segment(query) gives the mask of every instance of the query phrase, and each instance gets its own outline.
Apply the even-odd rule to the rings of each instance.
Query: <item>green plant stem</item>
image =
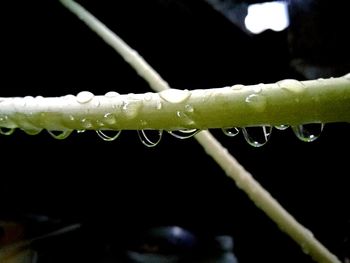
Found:
[[[350,81],[348,77],[306,81],[286,80],[273,84],[262,84],[250,86],[236,85],[231,87],[203,90],[180,90],[170,89],[155,93],[120,95],[110,93],[105,96],[94,96],[86,91],[75,96],[71,95],[53,98],[34,98],[30,97],[20,98],[0,98],[0,127],[30,129],[66,130],[79,129],[87,129],[102,130],[106,129],[119,130],[161,129],[165,130],[188,129],[200,129],[270,125],[295,125],[309,123],[350,122]]]
[[[235,180],[238,187],[245,191],[254,203],[268,215],[271,219],[275,221],[280,228],[288,234],[302,247],[305,252],[310,254],[313,258],[319,262],[341,262],[333,255],[312,235],[310,231],[297,222],[259,183],[255,181],[251,175],[241,167],[238,163],[227,151],[224,147],[212,137],[208,131],[203,131],[196,135],[196,139],[200,142],[208,154],[222,167],[226,174]],[[242,105],[250,105],[251,109],[245,113],[240,111],[240,115],[248,118],[247,113],[256,115],[259,112],[265,112],[271,103],[270,97],[266,93],[269,88],[267,87],[260,91],[258,87],[254,87],[254,94],[246,93],[245,89],[236,88],[230,88],[230,92],[241,94],[241,99],[236,102]],[[105,27],[100,31],[101,23],[96,19],[91,20],[92,15],[79,5],[71,1],[65,0],[61,0],[71,11],[77,15],[105,39],[109,39],[108,43],[113,43],[117,46],[126,44],[117,40],[114,41],[113,33]],[[279,88],[275,87],[270,89],[274,91],[285,100],[286,94],[298,94],[289,105],[302,102],[298,107],[304,106],[310,104],[304,104],[304,95],[310,93],[302,85],[294,83],[296,86],[291,86],[289,81],[285,88],[285,83],[280,83]],[[162,94],[163,99],[171,104],[168,106],[178,107],[182,102],[184,107],[188,104],[190,99],[195,99],[194,90],[189,96],[187,91],[163,91],[168,93]],[[97,104],[91,105],[91,109],[98,109],[103,104],[99,97],[96,101],[88,94],[80,95],[78,98],[70,97],[66,100],[80,100],[79,104],[85,104],[77,106],[77,111],[95,101]],[[226,95],[225,92],[214,96],[209,95],[204,97],[209,99],[213,97],[213,101],[221,99],[227,103],[219,103],[222,112],[226,106],[236,103],[234,99],[225,100]],[[2,99],[0,111],[4,114],[3,119],[9,119],[8,115],[12,112],[8,111],[16,103],[8,99]],[[144,106],[144,101],[152,101],[152,96],[145,97],[144,95],[141,102],[139,102],[140,106],[125,111],[126,114],[131,112],[134,117],[148,107]],[[148,66],[144,60],[139,61],[137,56],[132,56],[132,60],[128,58],[128,54],[122,56],[124,56],[128,62],[132,61],[132,65],[138,67],[139,63],[143,63]],[[336,90],[348,90],[348,77],[344,79],[337,79],[340,83],[337,82],[341,88],[337,87]],[[191,102],[190,107],[187,107],[187,113],[192,113],[191,106],[193,110],[193,114],[199,114],[195,101]],[[56,120],[48,119],[45,116],[46,112],[43,112],[45,117],[36,117],[48,125]],[[167,86],[157,73],[155,81],[161,83],[157,87],[163,88]],[[336,102],[343,102],[341,95],[349,100],[348,92],[342,92],[340,97],[336,96]],[[140,73],[144,74],[146,79],[152,79],[150,71],[144,71],[136,70]],[[162,110],[159,109],[159,103],[154,103],[155,108],[160,112],[166,111],[166,105],[161,105]],[[116,108],[121,109],[130,107],[132,104],[125,103],[120,107],[118,103]],[[321,114],[316,114],[317,118],[313,117],[310,121],[328,121],[325,119],[319,120]],[[203,115],[203,118],[219,119],[224,116],[219,116],[212,117]],[[208,107],[207,102],[204,98],[201,102],[203,108]],[[323,100],[323,96],[315,96],[313,100],[316,101]],[[55,104],[55,99],[46,102],[49,109],[51,103]],[[177,116],[183,108],[175,108]],[[71,121],[75,122],[74,115],[75,111],[71,111],[72,115]],[[294,121],[285,121],[288,119],[282,119],[284,123],[294,123]],[[242,126],[237,123],[229,122],[234,126]],[[265,96],[266,100],[260,100],[259,96]],[[345,113],[347,109],[345,105],[341,112]],[[264,119],[264,123],[251,123],[252,125],[261,124],[266,124]],[[11,121],[16,125],[16,117]],[[286,89],[282,95],[282,88]],[[85,107],[85,114],[89,112]],[[294,120],[294,116],[290,116],[290,119]],[[311,108],[306,107],[305,112]],[[26,103],[23,107],[29,107]],[[281,98],[280,103],[284,104]],[[179,125],[172,125],[173,128]],[[107,31],[108,38],[105,37]],[[86,98],[91,98],[88,102]],[[332,104],[337,104],[333,100]],[[174,118],[175,111],[172,112]],[[318,83],[317,87],[322,85]],[[198,121],[203,120],[200,117]],[[119,48],[115,49],[119,52]],[[125,51],[129,49],[121,49]],[[21,110],[20,106],[17,110]],[[132,54],[137,54],[133,51]],[[194,119],[195,124],[197,119]],[[34,113],[36,115],[39,111]],[[107,114],[108,112],[102,112]],[[63,121],[59,118],[57,119]]]

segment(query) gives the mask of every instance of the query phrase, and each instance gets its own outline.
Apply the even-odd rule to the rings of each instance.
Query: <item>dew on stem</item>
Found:
[[[15,128],[10,128],[0,127],[0,134],[5,135],[11,135],[15,130]]]
[[[106,130],[102,131],[103,130],[97,130],[96,132],[99,137],[105,141],[113,141],[119,137],[122,131],[121,130],[115,131],[110,131]],[[114,134],[109,134],[112,133]]]
[[[81,91],[83,92],[79,92],[76,97],[77,102],[81,104],[84,104],[89,102],[94,98],[94,94],[88,91]]]
[[[59,131],[55,131],[47,130],[48,133],[55,139],[62,140],[67,138],[72,132],[72,130]]]
[[[324,124],[322,123],[309,123],[311,124],[306,124],[294,126],[293,125],[292,129],[297,138],[302,141],[307,142],[312,142],[319,138],[323,130],[324,126]]]
[[[299,94],[303,93],[305,89],[305,85],[301,82],[297,80],[293,79],[284,79],[286,80],[282,80],[276,83],[279,87],[287,91],[295,94]]]
[[[255,127],[248,127],[242,128],[242,131],[245,139],[248,144],[254,147],[260,147],[266,144],[270,138],[272,130],[272,126],[259,126]]]
[[[113,113],[106,113],[104,116],[103,121],[108,125],[112,125],[116,123],[116,119]]]
[[[109,98],[113,98],[119,96],[120,94],[114,91],[110,91],[106,93],[105,96],[105,97]]]
[[[176,138],[181,139],[187,139],[192,137],[197,134],[200,130],[198,129],[184,129],[180,130],[168,131],[169,134]]]
[[[187,90],[169,89],[162,91],[159,94],[160,97],[164,100],[171,103],[180,103],[185,101],[190,97],[191,93]]]
[[[35,135],[39,134],[42,130],[43,129],[22,129],[26,134],[31,135]]]
[[[138,135],[141,142],[146,146],[152,148],[150,147],[154,147],[158,145],[162,138],[163,130],[137,130]]]
[[[248,105],[254,109],[259,112],[263,112],[265,110],[267,102],[266,99],[266,97],[260,94],[257,94],[253,93],[255,94],[250,94],[250,95],[246,97],[245,101]]]
[[[273,127],[277,128],[275,129],[281,130],[285,130],[289,128],[289,125],[278,125]]]
[[[236,137],[234,136],[238,135],[240,130],[238,128],[234,127],[231,127],[227,128],[223,128],[221,129],[223,133],[227,136],[232,137]]]

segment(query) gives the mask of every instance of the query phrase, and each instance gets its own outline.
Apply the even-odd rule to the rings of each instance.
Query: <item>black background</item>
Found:
[[[93,132],[75,133],[63,141],[55,140],[44,132],[35,137],[16,130],[12,136],[0,136],[1,166],[0,198],[4,213],[23,211],[71,219],[89,224],[98,233],[111,239],[122,237],[121,232],[126,233],[154,225],[176,224],[201,233],[216,234],[223,233],[232,235],[235,240],[235,253],[241,262],[312,262],[293,241],[279,230],[235,185],[193,139],[182,141],[165,134],[160,144],[154,148],[147,148],[141,144],[135,131],[126,131],[114,142],[104,142]],[[291,57],[287,31],[276,33],[269,31],[257,36],[248,36],[202,1],[139,0],[121,1],[99,1],[81,2],[146,59],[173,88],[184,89],[209,88],[238,84],[252,84],[273,82],[286,78],[304,79],[303,75],[295,72],[289,65]],[[149,86],[105,43],[56,1],[8,1],[0,5],[1,52],[1,96],[58,96],[88,90],[96,94],[104,94],[111,90],[123,93],[149,92]],[[245,143],[242,135],[232,138],[225,137],[220,131],[212,130],[219,140],[264,187],[323,243],[341,258],[346,254],[350,215],[349,211],[348,156],[350,128],[348,124],[337,123],[326,125],[321,137],[313,143],[305,143],[298,140],[289,129],[285,131],[274,130],[270,141],[264,147],[254,148]],[[346,53],[334,48],[324,55],[330,57]],[[311,51],[323,46],[315,42]],[[333,34],[343,34],[332,27]],[[95,243],[104,241],[91,240]]]

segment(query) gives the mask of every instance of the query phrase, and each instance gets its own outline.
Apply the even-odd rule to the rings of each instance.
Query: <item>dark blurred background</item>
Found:
[[[235,185],[193,139],[179,140],[165,133],[158,147],[147,148],[139,140],[135,131],[124,131],[116,141],[104,142],[93,132],[75,133],[63,141],[53,139],[45,131],[36,136],[30,136],[19,130],[12,135],[0,137],[1,161],[0,215],[5,218],[19,218],[25,214],[44,215],[67,222],[82,222],[86,227],[82,239],[74,243],[75,248],[87,257],[86,247],[91,257],[103,252],[99,249],[110,243],[118,243],[151,226],[178,225],[200,235],[232,235],[235,243],[234,250],[239,262],[312,262],[291,239],[281,232]],[[244,19],[249,5],[260,1],[233,0],[229,1],[139,0],[117,1],[79,1],[142,55],[173,88],[182,89],[212,88],[236,84],[252,84],[273,82],[287,78],[306,79],[341,76],[349,72],[348,1],[292,0],[288,3],[289,27],[281,31],[266,30],[258,34],[251,33],[244,26]],[[122,93],[148,92],[150,88],[117,54],[79,20],[56,1],[3,1],[0,8],[1,50],[1,96],[58,96],[87,90],[99,95],[113,90]],[[350,218],[348,177],[349,123],[335,123],[326,125],[319,139],[311,143],[300,142],[289,129],[284,131],[274,130],[269,142],[259,149],[248,145],[241,134],[233,138],[225,137],[219,129],[212,131],[222,143],[261,184],[326,246],[342,260],[349,254],[349,230]],[[55,248],[69,262],[70,247]]]

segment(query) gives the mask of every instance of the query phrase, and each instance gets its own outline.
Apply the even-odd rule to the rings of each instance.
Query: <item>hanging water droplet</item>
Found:
[[[110,91],[106,93],[105,96],[111,98],[119,96],[120,94],[114,91]]]
[[[259,112],[263,112],[265,110],[266,106],[266,97],[262,95],[256,94],[250,94],[247,98],[246,96],[245,102],[248,103],[249,106],[253,108],[257,111]]]
[[[245,139],[247,143],[254,147],[260,147],[266,144],[268,141],[271,135],[272,130],[272,126],[260,126],[258,127],[248,127],[242,128],[242,131]]]
[[[168,90],[164,90],[159,93],[160,97],[166,101],[172,103],[179,103],[183,102],[189,98],[191,94],[190,91],[186,90],[172,89],[166,89]]]
[[[116,119],[113,113],[107,113],[104,115],[104,119],[103,119],[106,124],[111,125],[115,124],[116,123]]]
[[[0,127],[0,134],[5,135],[11,135],[15,130],[15,128],[10,128]]]
[[[305,85],[301,82],[294,79],[284,79],[286,80],[282,80],[278,82],[277,81],[277,85],[281,88],[293,93],[299,94],[305,91]]]
[[[180,130],[168,131],[168,133],[176,138],[181,139],[187,139],[192,137],[197,134],[200,130],[198,129],[184,129]]]
[[[26,134],[31,135],[35,135],[39,134],[42,130],[43,129],[22,129]]]
[[[159,143],[161,140],[163,132],[163,130],[137,130],[138,135],[140,140],[145,146],[150,147],[154,147],[159,144]]]
[[[301,245],[302,251],[307,255],[310,253],[309,248],[306,243],[302,242]]]
[[[72,132],[72,130],[58,131],[48,130],[47,132],[54,138],[59,140],[66,139]]]
[[[88,91],[81,91],[83,92],[79,92],[76,97],[77,102],[81,103],[82,104],[88,103],[90,101],[94,98],[94,94]]]
[[[299,139],[302,141],[307,142],[311,142],[316,140],[317,139],[318,139],[322,132],[324,127],[324,124],[320,123],[312,123],[308,124],[305,124],[291,127],[294,133],[297,137]]]
[[[80,130],[76,130],[78,134],[79,133],[83,133],[87,130],[81,129]]]
[[[231,127],[229,128],[222,128],[223,133],[227,136],[232,137],[233,137],[239,134],[239,129],[235,127]]]
[[[121,133],[121,130],[115,131],[104,130],[104,131],[101,130],[97,130],[96,132],[100,138],[104,140],[105,141],[113,141],[118,138]],[[109,133],[113,133],[114,134],[109,134]]]
[[[285,130],[290,127],[288,126],[290,125],[279,125],[275,126],[276,129],[281,130]]]

